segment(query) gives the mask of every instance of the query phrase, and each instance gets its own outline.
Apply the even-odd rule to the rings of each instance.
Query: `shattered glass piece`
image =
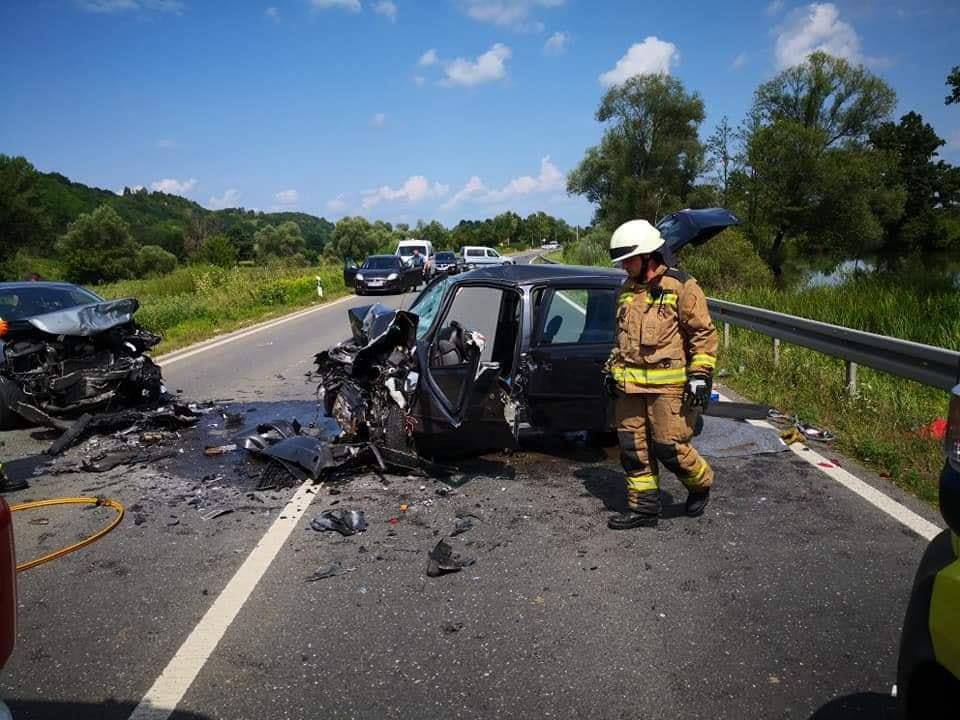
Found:
[[[355,571],[357,567],[344,567],[341,561],[334,561],[331,565],[316,572],[305,578],[305,582],[312,582],[333,577]]]

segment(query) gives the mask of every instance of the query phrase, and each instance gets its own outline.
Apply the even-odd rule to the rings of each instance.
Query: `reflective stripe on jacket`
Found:
[[[628,279],[623,285],[618,301],[617,343],[608,362],[608,370],[626,393],[662,393],[682,391],[688,372],[712,373],[715,366],[718,343],[716,331],[708,311],[706,297],[696,281],[685,273],[662,265],[653,281],[647,285]]]

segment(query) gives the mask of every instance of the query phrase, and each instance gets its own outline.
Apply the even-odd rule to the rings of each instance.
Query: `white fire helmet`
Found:
[[[647,221],[642,219],[635,219],[622,224],[614,232],[611,238],[609,252],[613,264],[618,264],[631,257],[653,253],[661,249],[664,245],[664,240],[659,231]]]

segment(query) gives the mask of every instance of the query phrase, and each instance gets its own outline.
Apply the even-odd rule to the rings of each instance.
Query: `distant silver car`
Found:
[[[461,251],[461,256],[463,264],[468,268],[484,267],[502,265],[515,264],[514,259],[502,255],[495,249],[483,246],[464,246]]]

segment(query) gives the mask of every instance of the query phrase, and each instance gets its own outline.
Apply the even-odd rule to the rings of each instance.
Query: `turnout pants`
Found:
[[[713,470],[691,445],[697,413],[686,411],[682,406],[682,396],[670,394],[620,394],[616,399],[615,409],[621,460],[625,472],[628,507],[637,512],[656,514],[660,512],[658,462],[674,473],[690,492],[709,488],[714,480]]]

